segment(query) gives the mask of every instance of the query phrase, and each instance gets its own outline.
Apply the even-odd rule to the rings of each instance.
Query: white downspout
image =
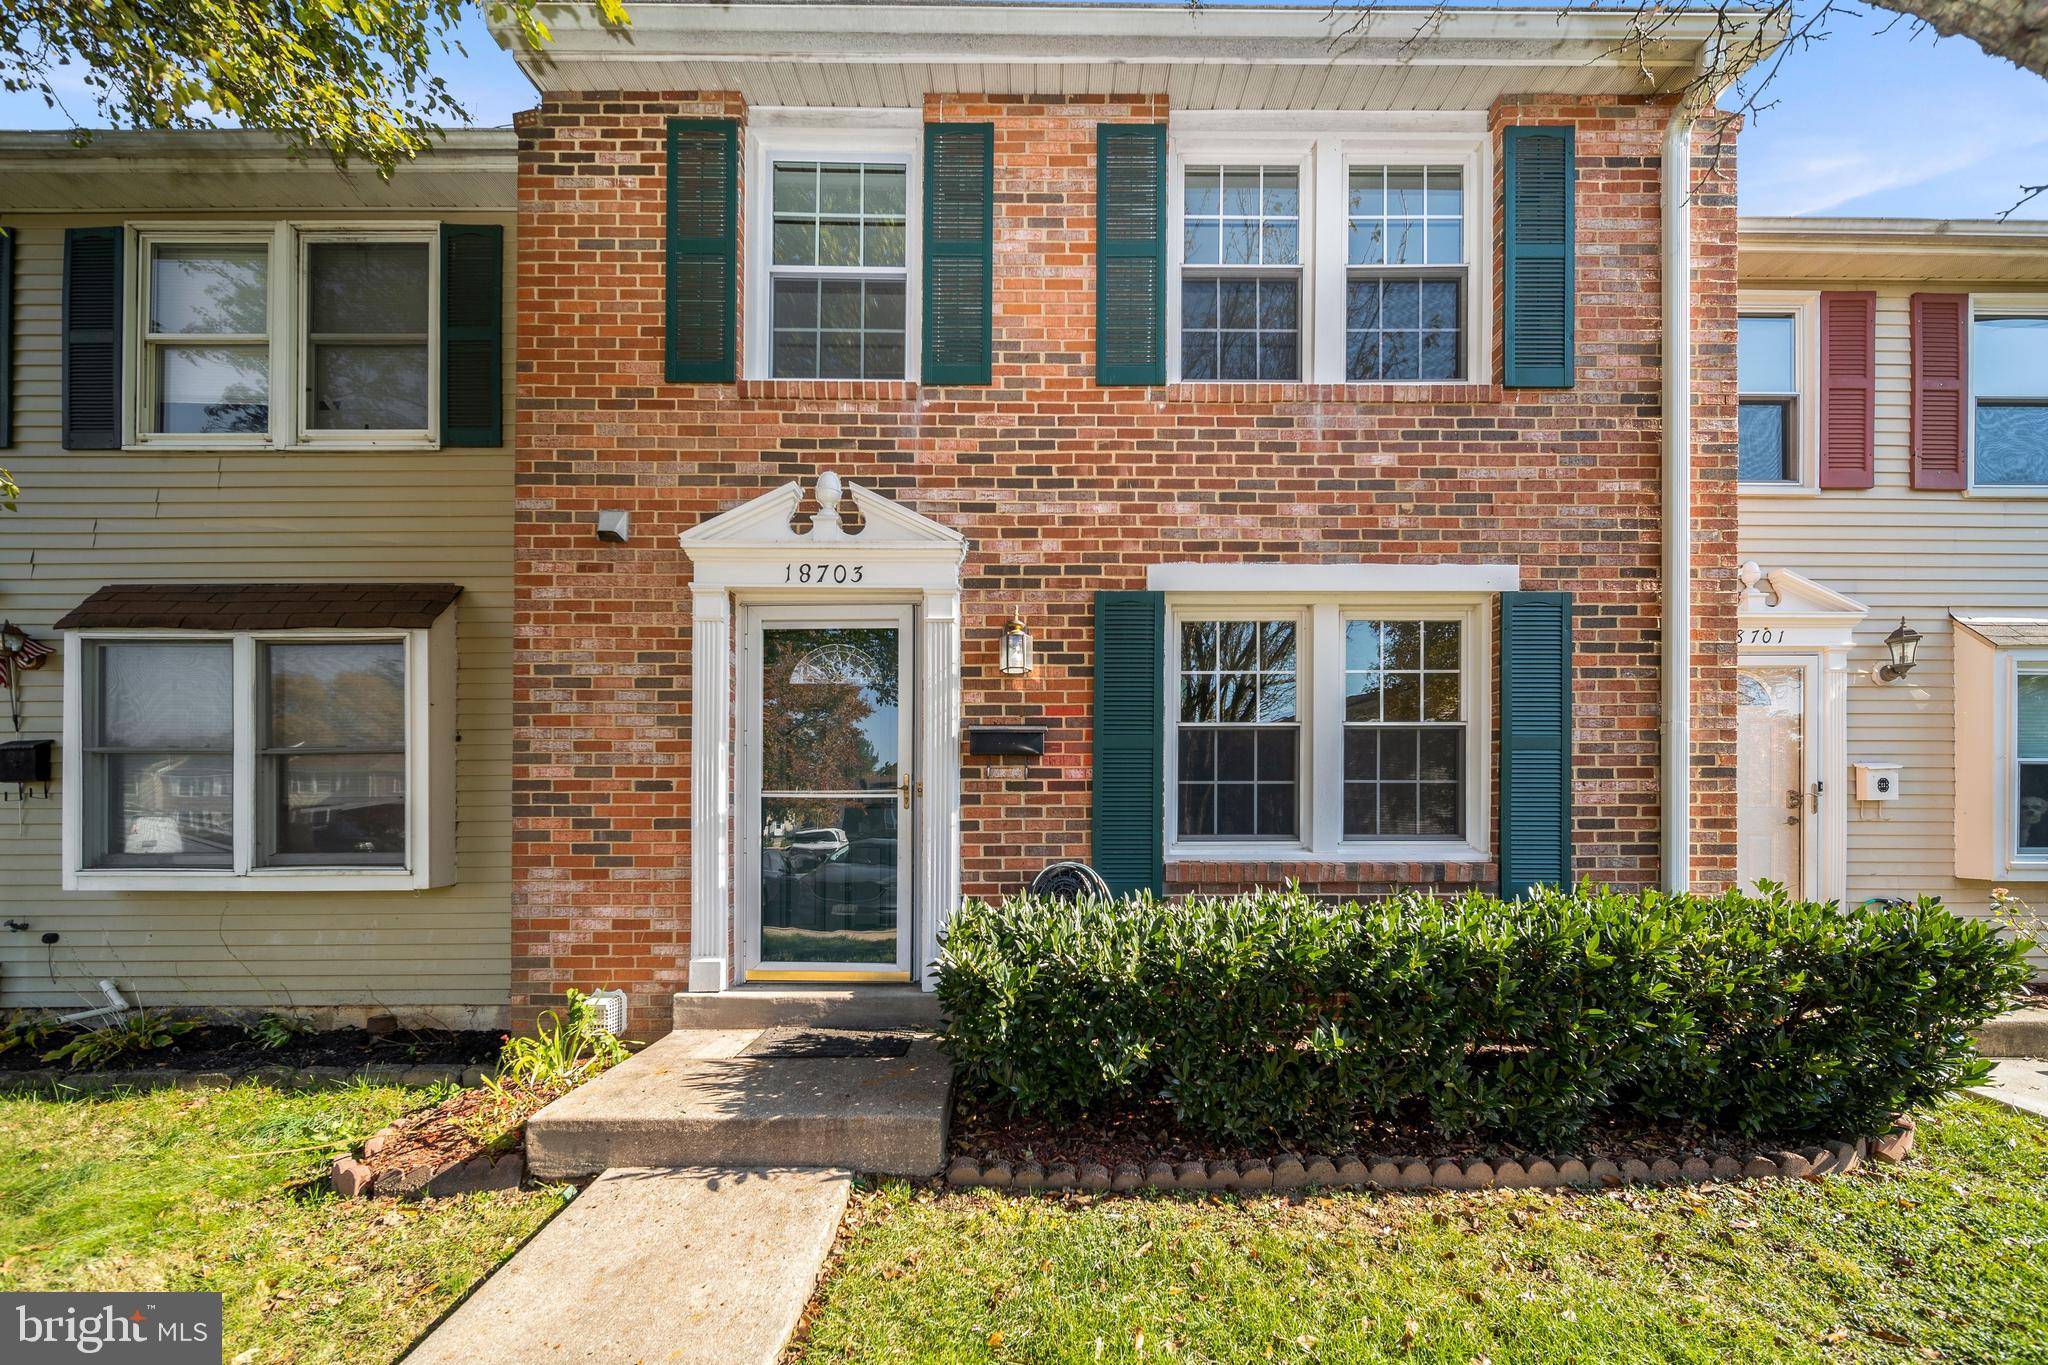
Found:
[[[1692,348],[1690,195],[1693,101],[1683,98],[1672,114],[1665,137],[1662,162],[1663,280],[1664,345],[1663,350],[1663,682],[1661,742],[1662,878],[1666,890],[1685,891],[1691,883],[1690,841],[1692,701],[1691,681],[1692,629],[1692,468],[1691,464]]]

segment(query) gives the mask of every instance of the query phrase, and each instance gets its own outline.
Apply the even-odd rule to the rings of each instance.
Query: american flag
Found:
[[[22,672],[33,671],[53,652],[50,647],[24,635],[22,645],[15,651],[0,651],[0,686],[13,687],[16,669]]]

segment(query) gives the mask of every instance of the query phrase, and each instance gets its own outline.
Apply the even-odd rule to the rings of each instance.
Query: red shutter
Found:
[[[1868,291],[1823,292],[1820,297],[1820,340],[1819,487],[1831,489],[1868,489],[1874,484],[1875,294]]]
[[[1911,298],[1912,362],[1911,482],[1914,489],[1961,490],[1966,486],[1966,428],[1968,417],[1968,295],[1917,293]]]

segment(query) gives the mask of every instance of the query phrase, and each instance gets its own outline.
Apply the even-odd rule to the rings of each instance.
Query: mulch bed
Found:
[[[332,1162],[329,1182],[337,1192],[349,1197],[367,1195],[421,1197],[517,1186],[523,1175],[523,1121],[567,1088],[558,1086],[539,1090],[474,1088],[461,1091],[440,1103],[405,1116],[367,1140],[360,1156],[345,1155]]]
[[[1123,1164],[1144,1167],[1152,1161],[1241,1161],[1314,1154],[1309,1147],[1278,1145],[1251,1147],[1207,1140],[1186,1131],[1163,1101],[1061,1124],[1010,1115],[956,1096],[951,1126],[951,1153],[984,1162],[1101,1165],[1113,1171]],[[1649,1125],[1593,1125],[1567,1150],[1538,1152],[1512,1143],[1480,1137],[1451,1139],[1422,1123],[1398,1124],[1364,1124],[1350,1145],[1355,1151],[1395,1153],[1424,1160],[1478,1158],[1527,1160],[1536,1157],[1649,1162],[1726,1155],[1739,1159],[1785,1150],[1786,1141],[1750,1140],[1701,1130]]]
[[[276,1048],[266,1048],[234,1025],[207,1024],[177,1036],[167,1047],[117,1058],[107,1064],[107,1069],[132,1070],[228,1071],[260,1066],[297,1069],[373,1065],[422,1066],[484,1066],[496,1061],[504,1034],[495,1030],[419,1030],[374,1034],[362,1029],[340,1029],[304,1034]],[[79,1030],[65,1030],[35,1048],[19,1047],[0,1054],[0,1071],[28,1071],[48,1067],[41,1055],[67,1042]]]

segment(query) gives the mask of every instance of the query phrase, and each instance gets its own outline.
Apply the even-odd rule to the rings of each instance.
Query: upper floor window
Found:
[[[438,439],[436,407],[438,279],[435,226],[364,230],[264,225],[244,228],[144,228],[139,231],[133,432],[140,443],[224,445],[313,444],[372,440],[424,444]]]
[[[1974,482],[1981,485],[2048,485],[2048,311],[1979,308],[1972,318],[1969,361],[1974,402]]]
[[[1743,313],[1738,319],[1739,478],[1749,482],[1797,482],[1799,478],[1799,446],[1798,319],[1794,313]]]
[[[1301,280],[1301,190],[1298,166],[1189,166],[1184,170],[1181,311],[1182,375],[1187,379],[1294,381],[1300,379]]]
[[[1355,381],[1451,380],[1463,373],[1464,207],[1463,172],[1458,166],[1353,166],[1348,173],[1348,204],[1345,378]]]
[[[1327,117],[1326,127],[1298,133],[1299,116],[1175,114],[1170,137],[1169,379],[1344,384],[1473,382],[1489,373],[1488,215],[1476,211],[1470,197],[1482,183],[1491,144],[1482,121],[1449,116],[1426,130],[1388,130],[1368,115]]]
[[[833,162],[777,159],[772,166],[772,242],[773,376],[780,378],[904,378],[906,358],[908,167],[903,163]]]

